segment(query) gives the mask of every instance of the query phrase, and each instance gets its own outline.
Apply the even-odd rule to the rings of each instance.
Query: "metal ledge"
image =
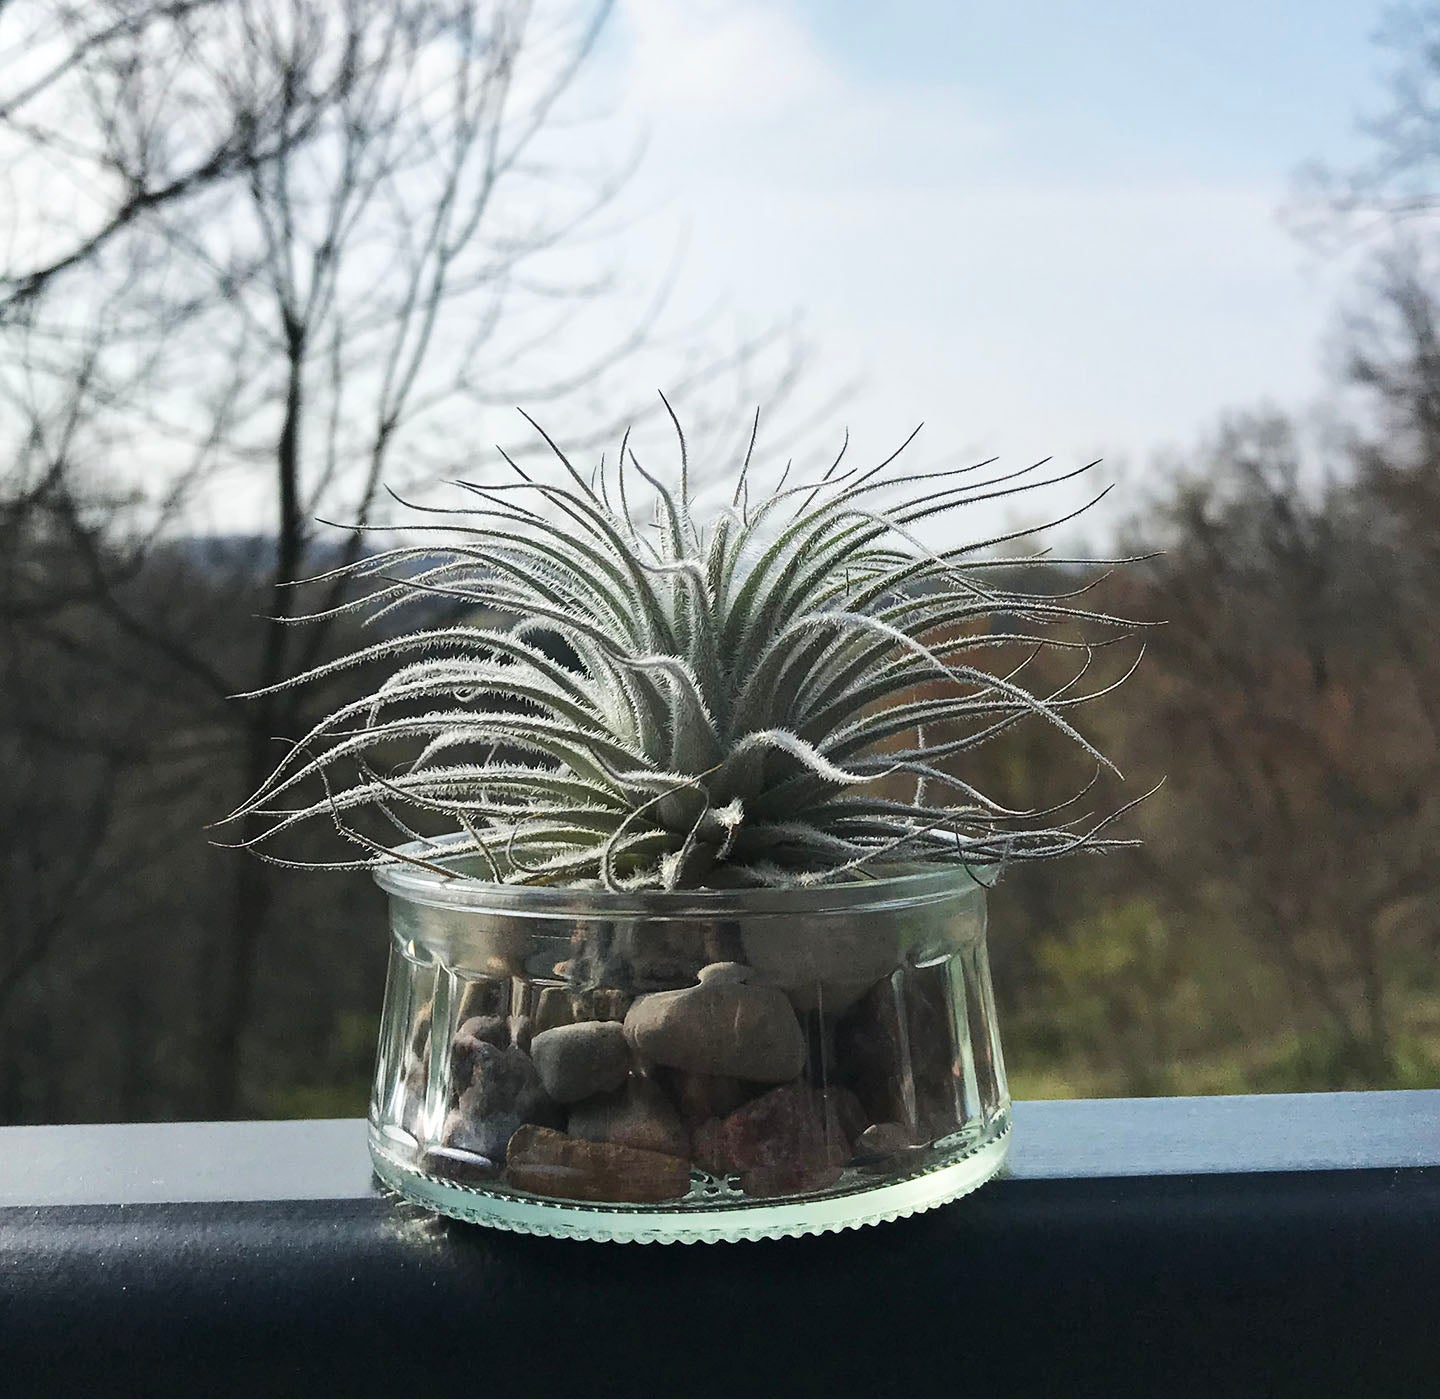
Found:
[[[635,1248],[517,1237],[438,1220],[391,1202],[374,1187],[359,1121],[0,1128],[0,1395],[386,1394],[559,1396],[998,1395],[1440,1395],[1440,1092],[1021,1103],[1008,1176],[937,1212],[858,1233],[756,1244]]]

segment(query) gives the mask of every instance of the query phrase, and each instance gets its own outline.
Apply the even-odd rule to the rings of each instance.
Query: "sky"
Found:
[[[864,448],[880,451],[924,420],[927,451],[1074,462],[1102,455],[1117,473],[1140,471],[1160,450],[1190,448],[1228,411],[1268,402],[1304,410],[1336,392],[1325,349],[1349,275],[1286,226],[1301,166],[1319,158],[1341,166],[1363,152],[1356,117],[1380,105],[1388,56],[1372,43],[1384,10],[1370,0],[1184,0],[1016,0],[1000,5],[961,0],[622,0],[590,80],[647,144],[627,197],[632,261],[661,263],[679,249],[675,307],[689,311],[720,305],[735,324],[752,331],[799,311],[821,381],[849,385],[843,415]]]
[[[525,399],[563,434],[581,435],[684,379],[687,346],[731,342],[797,320],[810,351],[805,403],[830,406],[805,445],[828,455],[848,427],[859,462],[880,460],[923,421],[911,459],[920,468],[996,456],[1006,470],[1049,456],[1061,471],[1100,457],[1099,483],[1147,476],[1154,462],[1196,449],[1225,414],[1269,403],[1303,413],[1338,397],[1333,334],[1356,268],[1307,244],[1293,229],[1299,170],[1318,159],[1344,169],[1365,153],[1357,118],[1382,107],[1389,56],[1374,43],[1385,0],[988,0],[614,0],[614,11],[543,149],[579,171],[612,169],[642,152],[615,205],[535,275],[542,292],[515,331],[538,342],[551,379],[564,379],[611,347],[660,282],[670,281],[666,344],[561,406]],[[501,441],[518,450],[534,436],[507,405],[437,428],[448,453]],[[615,270],[619,303],[600,297],[562,333],[530,334],[552,312],[547,287]],[[210,528],[263,516],[270,505],[262,479],[245,475]],[[964,524],[979,535],[1037,520],[1030,500],[1003,500]],[[472,333],[462,314],[432,357],[439,376]],[[1048,497],[1039,517],[1063,515],[1090,493],[1078,483]],[[737,390],[769,409],[764,369]],[[497,379],[530,383],[500,351]],[[662,473],[675,464],[659,451],[647,459]],[[542,209],[552,187],[540,179],[534,198]],[[640,433],[668,431],[655,413]]]

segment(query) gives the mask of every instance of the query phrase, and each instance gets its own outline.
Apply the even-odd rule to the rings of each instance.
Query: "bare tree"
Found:
[[[1424,226],[1440,211],[1440,149],[1434,138],[1440,122],[1440,6],[1433,0],[1390,4],[1374,39],[1389,61],[1382,104],[1359,118],[1359,129],[1368,142],[1368,154],[1346,167],[1314,161],[1301,172],[1296,206],[1292,212],[1299,229],[1327,244],[1388,236],[1399,225]]]
[[[607,405],[607,426],[634,406],[610,376],[646,342],[655,307],[646,303],[617,324],[607,273],[573,252],[617,197],[627,167],[589,170],[567,103],[610,7],[554,8],[529,0],[215,0],[178,3],[11,1],[2,14],[22,17],[21,37],[0,70],[0,145],[15,153],[12,206],[31,210],[0,279],[0,388],[16,426],[4,521],[16,544],[2,613],[45,618],[47,643],[84,651],[91,619],[125,640],[90,659],[163,675],[165,715],[184,700],[181,747],[151,746],[149,761],[191,772],[197,743],[221,754],[235,794],[254,788],[274,759],[274,737],[302,729],[300,701],[282,692],[238,707],[225,696],[269,687],[336,648],[338,583],[308,604],[322,619],[297,631],[297,579],[359,556],[366,528],[384,524],[388,496],[474,462],[485,413],[498,404],[562,404],[581,393]],[[235,857],[211,871],[230,888],[206,957],[205,1111],[225,1117],[242,1109],[242,1047],[281,886],[272,870]],[[222,525],[228,514],[269,542],[225,586],[202,589],[215,608],[211,624],[153,586],[178,529]],[[751,359],[772,342],[763,338],[693,364],[696,385]],[[43,187],[94,188],[100,197],[81,224],[72,200],[51,216]],[[50,576],[26,578],[59,537],[73,598]],[[318,531],[321,515],[361,527],[336,545]],[[264,617],[232,635],[237,609]]]
[[[117,111],[120,88],[149,80],[148,69],[158,61],[171,64],[170,76],[192,56],[227,0],[105,0],[85,4],[13,0],[0,6],[0,40],[0,128],[19,141],[19,151],[70,166],[95,200],[80,223],[32,225],[30,245],[0,277],[0,322],[17,315],[57,277],[90,263],[135,222],[273,160],[285,147],[305,141],[312,129],[306,120],[289,119],[282,131],[271,124],[277,109],[262,101],[235,122],[223,121],[208,131],[198,122],[177,141],[177,132],[156,133],[142,145],[112,130],[88,128],[89,140],[72,129],[78,115],[82,126],[97,113]],[[193,83],[185,104],[195,109],[207,95],[203,69],[197,65],[184,73]],[[317,123],[330,93],[312,96],[308,117]]]

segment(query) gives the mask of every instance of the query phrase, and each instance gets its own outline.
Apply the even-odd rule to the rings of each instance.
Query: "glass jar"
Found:
[[[510,886],[403,864],[376,873],[390,900],[393,940],[370,1116],[370,1150],[380,1180],[406,1198],[447,1215],[522,1232],[581,1238],[664,1242],[776,1237],[855,1227],[932,1207],[971,1191],[1000,1169],[1007,1149],[1010,1111],[985,945],[985,888],[963,868],[934,869],[811,889],[634,893]]]

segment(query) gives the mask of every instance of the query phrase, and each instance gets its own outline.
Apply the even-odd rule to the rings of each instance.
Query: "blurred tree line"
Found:
[[[1103,859],[1024,869],[995,896],[995,918],[1020,923],[1032,934],[1001,965],[1019,1089],[1033,1093],[1182,1093],[1433,1086],[1440,1081],[1440,950],[1436,855],[1440,848],[1440,663],[1437,466],[1433,454],[1403,451],[1398,430],[1378,442],[1350,433],[1317,461],[1297,425],[1274,413],[1237,417],[1173,479],[1134,528],[1164,553],[1104,585],[1113,611],[1167,621],[1148,635],[1145,659],[1114,701],[1089,713],[1089,730],[1127,774],[1165,774],[1166,784],[1126,819],[1144,845]],[[1038,783],[1066,762],[1039,730],[1004,759],[1013,775]]]
[[[477,461],[476,422],[493,403],[578,404],[603,433],[640,410],[618,387],[652,341],[653,309],[620,326],[602,283],[563,260],[623,188],[623,171],[578,171],[566,157],[567,94],[593,49],[606,6],[577,10],[498,0],[0,0],[0,154],[18,215],[0,254],[0,1025],[0,1122],[359,1113],[364,1108],[383,978],[383,907],[366,880],[282,871],[208,844],[204,828],[252,789],[280,749],[359,678],[248,703],[229,700],[354,646],[358,628],[343,610],[299,629],[289,619],[347,600],[335,587],[298,595],[293,582],[358,557],[368,536],[321,528],[317,516],[383,527],[391,488],[405,494]],[[1135,1093],[1411,1086],[1440,1082],[1440,838],[1440,295],[1427,216],[1440,15],[1427,8],[1395,31],[1402,66],[1374,168],[1315,185],[1326,231],[1378,210],[1394,229],[1346,328],[1349,379],[1369,406],[1323,430],[1270,411],[1235,417],[1137,502],[1123,542],[1164,551],[1099,583],[1096,605],[1155,620],[1144,663],[1123,691],[1081,718],[1126,773],[1168,783],[1128,819],[1140,849],[1016,870],[994,895],[994,955],[1015,1085],[1021,1093]],[[794,356],[765,339],[683,359],[688,388],[775,397],[793,380]],[[1049,792],[1087,777],[1038,725],[977,756],[999,793]],[[1039,689],[1069,679],[1044,656],[1029,667]],[[1127,657],[1095,659],[1099,683]]]

